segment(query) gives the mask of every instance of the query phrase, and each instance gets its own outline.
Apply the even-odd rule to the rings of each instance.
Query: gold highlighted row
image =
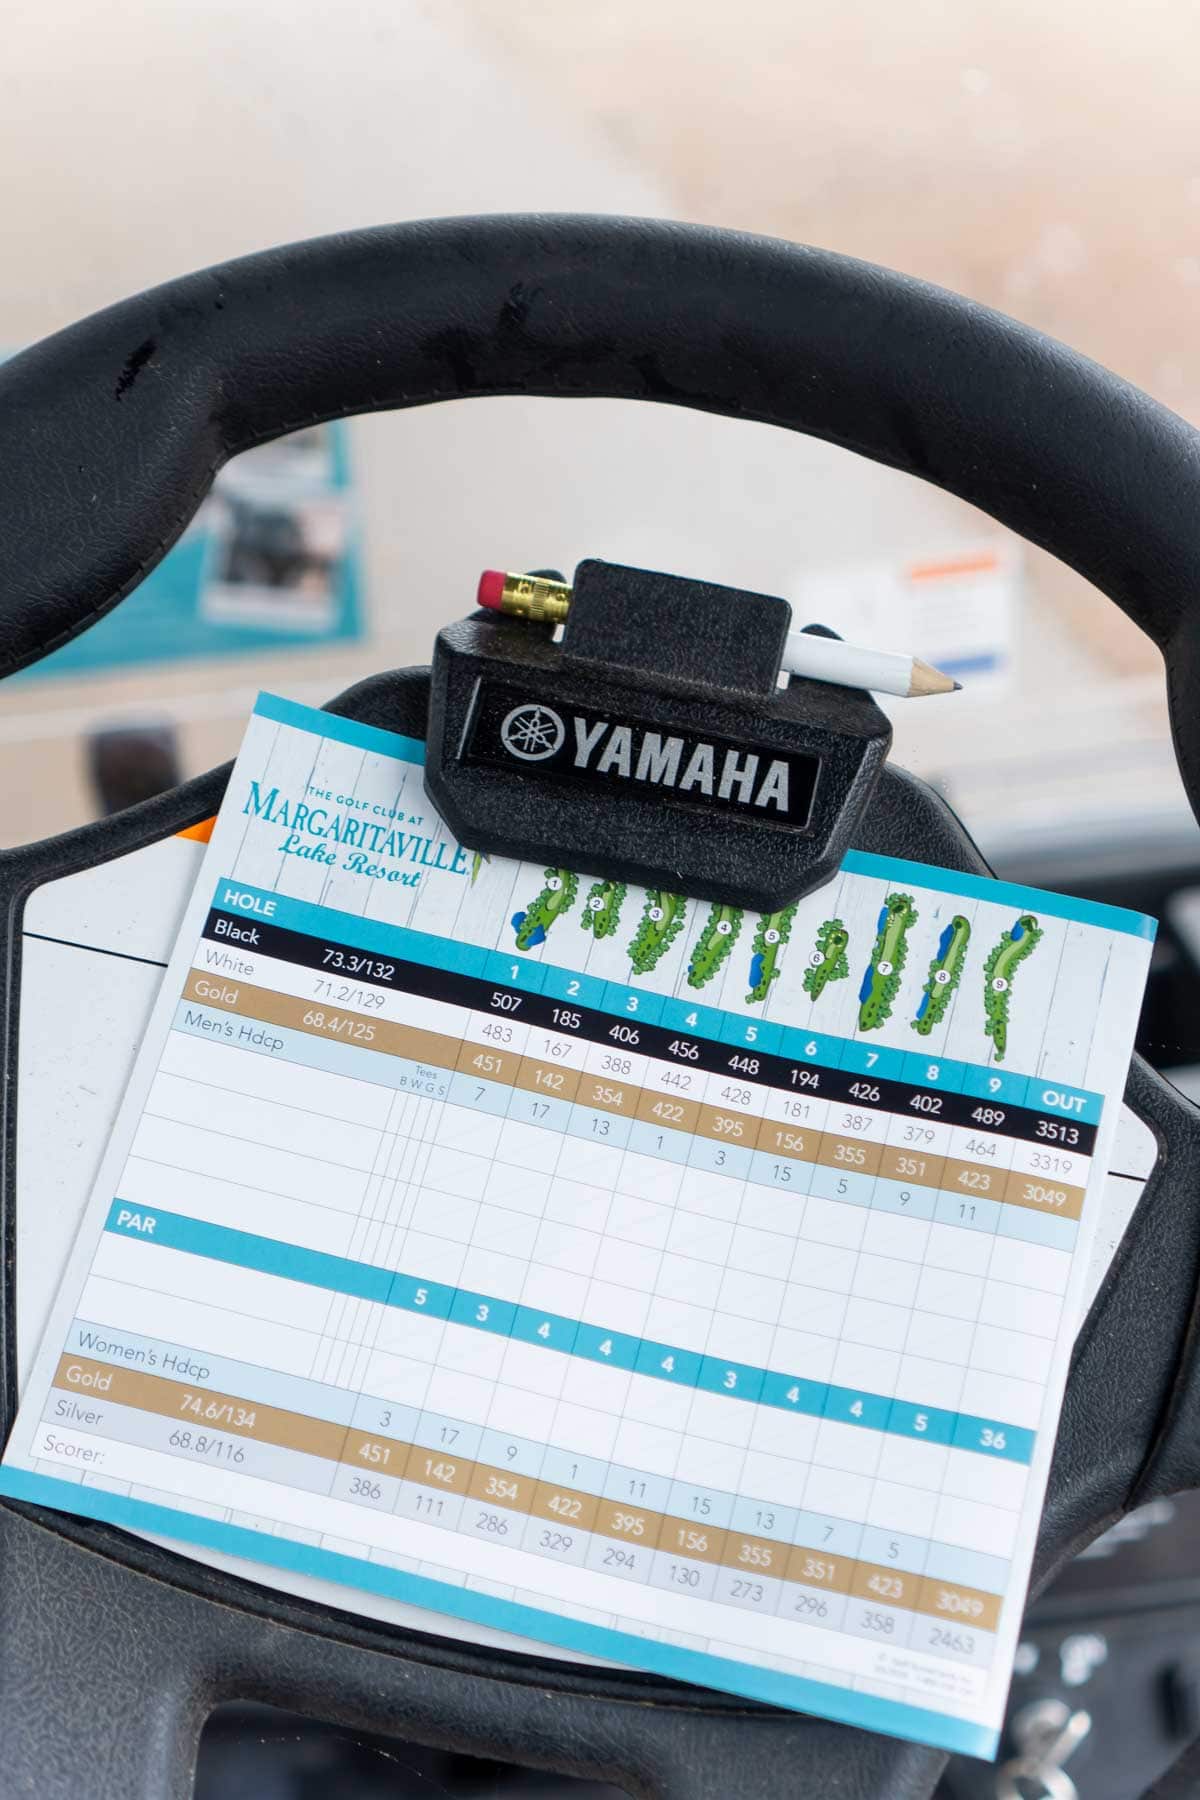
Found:
[[[673,1131],[773,1156],[960,1194],[965,1201],[990,1200],[1076,1221],[1081,1217],[1085,1189],[1049,1178],[996,1168],[982,1163],[866,1142],[838,1133],[784,1124],[674,1096],[606,1076],[598,1077],[510,1051],[339,1009],[314,1006],[302,999],[193,970],[184,989],[184,999],[251,1018],[258,1022],[339,1040],[527,1092],[634,1119],[665,1132]]]
[[[606,1499],[465,1458],[135,1370],[63,1354],[52,1385],[68,1394],[86,1393],[99,1407],[106,1402],[329,1460],[375,1477],[386,1476],[539,1518],[641,1548],[787,1581],[994,1631],[1002,1604],[999,1596],[898,1569],[761,1538]]]

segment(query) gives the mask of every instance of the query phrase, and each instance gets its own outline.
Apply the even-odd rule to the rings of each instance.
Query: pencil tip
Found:
[[[962,691],[963,684],[956,680],[953,683],[953,687],[952,691]]]
[[[909,693],[912,697],[954,692],[960,689],[961,684],[949,676],[918,657],[913,657],[912,662],[912,672]]]

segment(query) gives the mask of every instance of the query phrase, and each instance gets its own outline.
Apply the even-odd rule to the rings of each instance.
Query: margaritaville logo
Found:
[[[392,884],[416,886],[423,870],[441,870],[460,876],[467,873],[469,854],[450,839],[407,827],[425,823],[424,818],[386,804],[310,786],[304,799],[288,798],[277,785],[265,790],[257,780],[251,780],[242,813],[283,829],[286,834],[278,845],[279,853]]]

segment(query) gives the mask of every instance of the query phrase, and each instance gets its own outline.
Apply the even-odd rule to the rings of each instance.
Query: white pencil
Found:
[[[955,691],[962,684],[918,657],[852,645],[841,640],[796,630],[788,634],[782,665],[790,674],[901,697],[915,697]]]
[[[802,677],[902,697],[916,697],[956,691],[962,684],[915,656],[854,646],[838,639],[798,630],[788,633],[782,665],[786,672]],[[569,584],[540,575],[532,576],[489,570],[481,575],[478,591],[478,605],[535,622],[561,624],[570,613],[571,591]]]

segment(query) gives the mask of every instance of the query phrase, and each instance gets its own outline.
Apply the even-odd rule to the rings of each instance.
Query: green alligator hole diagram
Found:
[[[783,909],[761,916],[754,936],[749,973],[750,990],[745,997],[748,1004],[764,1002],[771,984],[779,974],[779,958],[784,946],[789,940],[798,903],[794,902]]]
[[[993,1041],[996,1062],[1002,1061],[1006,1052],[1012,984],[1017,967],[1033,952],[1044,934],[1035,915],[1025,914],[1019,917],[989,954],[984,966],[984,982],[985,1034]]]
[[[809,959],[809,965],[803,978],[803,986],[813,1000],[818,999],[830,982],[847,978],[850,972],[847,954],[849,934],[840,918],[824,920],[817,930],[814,949]]]
[[[578,876],[569,869],[552,867],[545,870],[545,885],[532,903],[525,910],[513,913],[511,921],[516,937],[516,947],[520,950],[531,949],[544,942],[549,931],[555,920],[567,912],[573,903],[578,889]]]
[[[718,904],[712,906],[703,930],[692,949],[687,976],[688,985],[698,990],[711,982],[730,954],[741,931],[744,916],[741,908]]]
[[[910,894],[893,894],[888,897],[880,911],[874,948],[860,988],[858,1029],[862,1031],[877,1029],[890,1017],[907,958],[907,934],[916,923],[919,915]]]
[[[626,884],[613,881],[597,881],[590,889],[584,904],[584,911],[580,923],[582,929],[590,932],[598,940],[614,935],[618,927],[621,908],[627,892]]]
[[[955,915],[941,933],[912,1026],[919,1034],[927,1036],[943,1018],[951,998],[959,983],[971,932],[970,922],[963,915]]]
[[[629,955],[635,974],[646,974],[654,969],[683,926],[687,902],[685,897],[662,890],[648,890],[640,925],[629,946]]]

